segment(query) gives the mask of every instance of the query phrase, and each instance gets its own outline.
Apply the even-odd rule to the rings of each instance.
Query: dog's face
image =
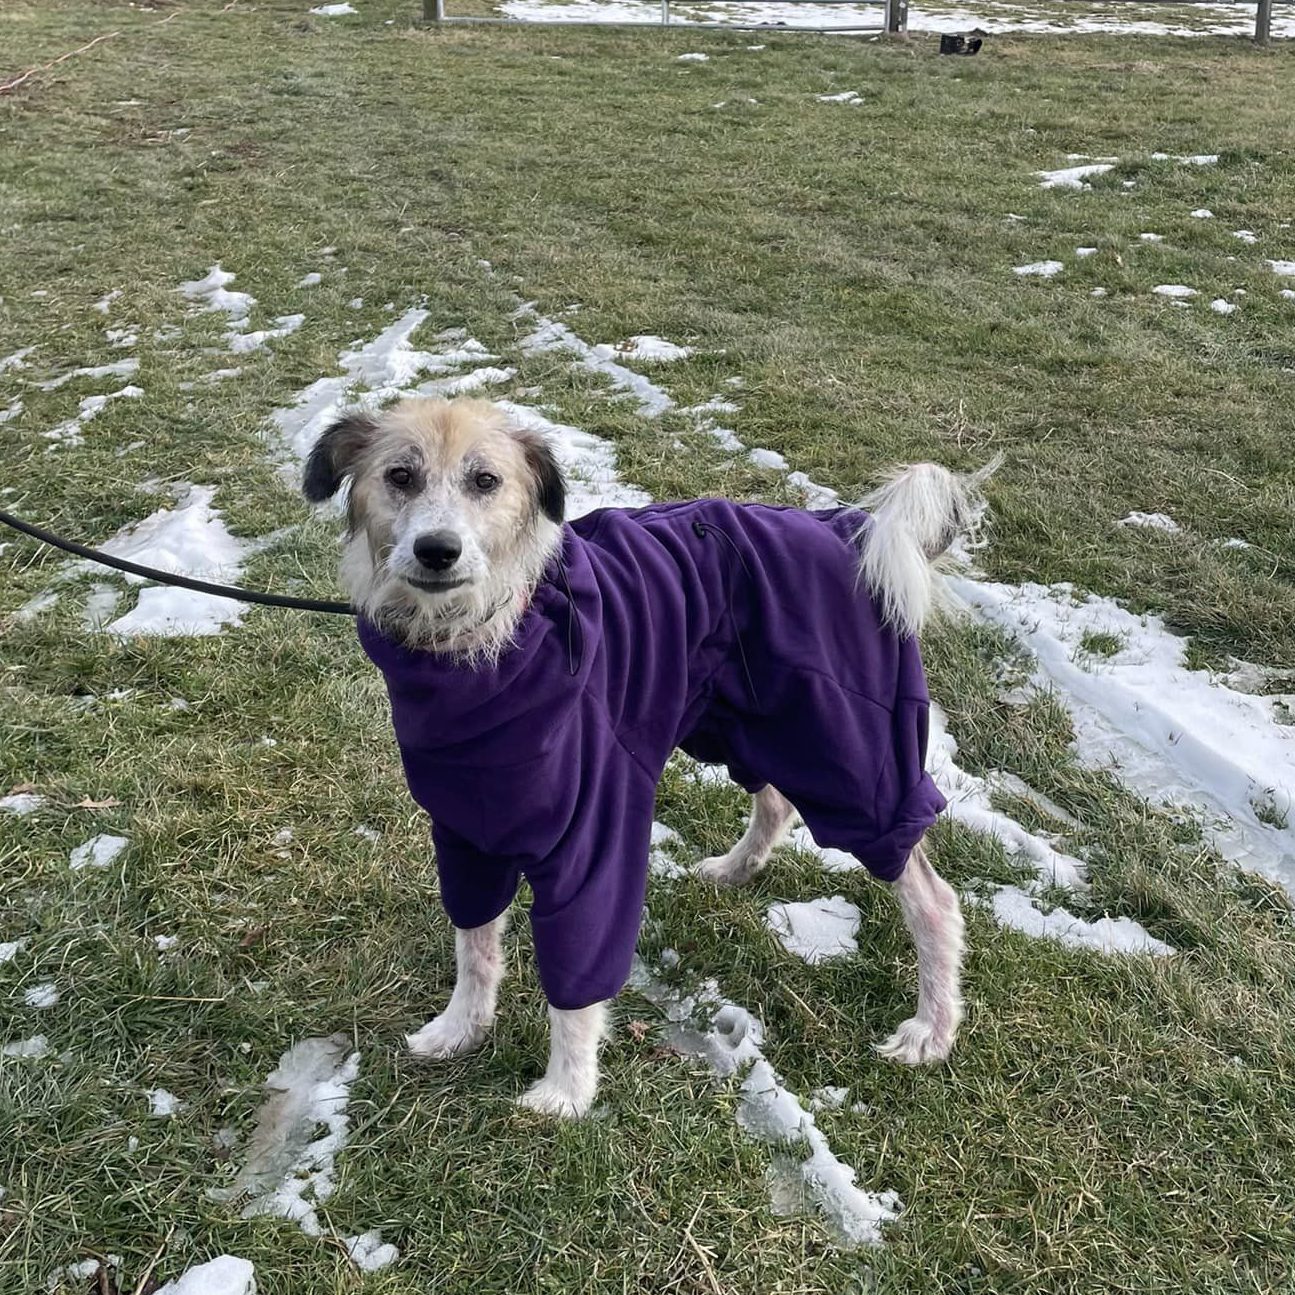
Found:
[[[307,460],[302,489],[313,502],[329,498],[349,479],[349,533],[342,575],[364,613],[414,646],[440,646],[530,590],[556,545],[566,496],[562,476],[549,445],[541,438],[511,425],[504,411],[485,401],[409,399],[378,415],[359,413],[343,417],[323,433]]]

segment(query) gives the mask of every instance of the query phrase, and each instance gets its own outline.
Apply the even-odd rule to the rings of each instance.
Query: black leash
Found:
[[[335,614],[356,615],[355,609],[346,602],[303,598],[272,594],[237,587],[214,584],[173,573],[161,571],[84,546],[24,521],[0,509],[0,522],[39,541],[99,564],[153,580],[160,583],[189,589],[215,596],[264,605]]]

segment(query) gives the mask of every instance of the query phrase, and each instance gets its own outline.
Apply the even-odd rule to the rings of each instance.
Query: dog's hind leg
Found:
[[[506,912],[492,922],[473,928],[456,928],[456,983],[446,1010],[405,1039],[410,1051],[417,1056],[430,1059],[446,1059],[472,1051],[482,1045],[494,1020],[499,985],[504,975],[502,936],[508,921]]]
[[[917,1014],[902,1023],[893,1035],[875,1047],[881,1056],[909,1065],[945,1060],[951,1050],[962,1015],[961,982],[964,925],[957,893],[935,873],[920,845],[913,850],[905,868],[893,887],[917,952],[919,988]]]
[[[550,1056],[545,1075],[518,1098],[518,1105],[543,1114],[572,1118],[584,1115],[592,1105],[598,1086],[598,1049],[605,1032],[607,1015],[605,1001],[579,1009],[565,1010],[549,1007],[551,1034]]]
[[[742,838],[727,854],[702,860],[697,867],[698,876],[720,886],[738,886],[746,883],[766,865],[773,851],[785,837],[795,812],[792,804],[770,784],[754,794],[751,820]]]

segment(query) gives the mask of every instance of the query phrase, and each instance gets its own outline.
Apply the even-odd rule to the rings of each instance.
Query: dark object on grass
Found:
[[[969,37],[959,34],[942,34],[940,42],[940,54],[971,56],[977,53],[982,47],[983,40],[977,36]]]

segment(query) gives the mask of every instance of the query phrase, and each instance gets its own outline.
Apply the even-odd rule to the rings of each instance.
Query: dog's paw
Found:
[[[706,858],[697,865],[695,870],[698,877],[719,887],[731,887],[743,885],[753,877],[760,867],[759,861],[745,853],[736,853],[732,851],[725,855]]]
[[[454,1058],[478,1049],[485,1041],[489,1032],[487,1026],[463,1017],[444,1013],[429,1022],[415,1033],[406,1036],[406,1043],[411,1053],[419,1058],[435,1060]]]
[[[953,1044],[953,1031],[939,1028],[934,1024],[919,1017],[913,1017],[903,1022],[889,1038],[874,1046],[875,1051],[884,1058],[901,1064],[916,1065],[935,1063],[947,1059]]]
[[[522,1108],[545,1115],[566,1119],[580,1118],[588,1112],[593,1103],[595,1091],[591,1088],[586,1092],[563,1086],[546,1076],[530,1086],[517,1100],[517,1104]]]

